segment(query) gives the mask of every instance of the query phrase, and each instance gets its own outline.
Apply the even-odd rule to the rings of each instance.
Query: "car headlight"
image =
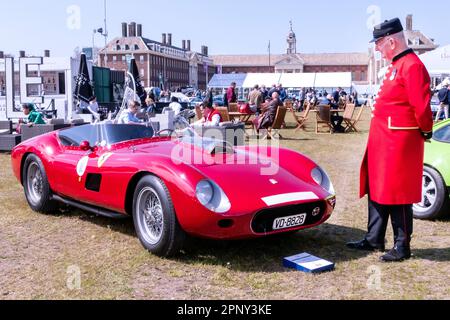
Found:
[[[312,179],[323,188],[331,195],[335,195],[335,190],[333,185],[328,175],[322,168],[318,167],[316,167],[316,168],[312,170],[311,175]]]
[[[231,209],[231,204],[228,198],[223,191],[217,184],[212,181],[208,180],[202,180],[197,184],[196,191],[196,196],[199,202],[205,207],[211,211],[222,214],[227,212]]]

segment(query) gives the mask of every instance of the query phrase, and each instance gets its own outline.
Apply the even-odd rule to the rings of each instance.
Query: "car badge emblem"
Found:
[[[271,184],[272,183],[274,185],[278,184],[278,181],[274,179],[271,179],[269,180]]]
[[[318,207],[314,209],[312,213],[312,214],[314,217],[318,216],[321,212],[320,208]]]

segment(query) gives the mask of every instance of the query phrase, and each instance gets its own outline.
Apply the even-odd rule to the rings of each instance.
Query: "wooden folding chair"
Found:
[[[222,118],[222,122],[228,122],[230,121],[230,117],[228,109],[225,107],[217,107],[216,109],[220,114]]]
[[[316,134],[322,133],[326,132],[320,132],[320,128],[324,126],[329,130],[326,133],[328,133],[332,134],[333,132],[333,126],[331,122],[331,113],[330,106],[328,105],[318,105],[320,106],[316,107],[317,111],[316,116]]]
[[[229,112],[239,112],[239,108],[238,103],[230,103],[228,109]]]
[[[352,126],[351,122],[356,108],[355,104],[347,104],[343,115],[343,120],[345,127],[345,132],[351,132],[352,130]]]
[[[269,139],[269,137],[272,139],[283,139],[282,134],[281,136],[280,131],[284,122],[287,111],[287,108],[281,105],[278,109],[273,125],[267,129],[267,133],[265,137],[262,139]]]
[[[297,124],[297,126],[295,130],[295,132],[297,132],[301,129],[305,130],[306,120],[307,122],[311,109],[310,103],[309,105],[308,103],[305,110],[301,115],[297,116],[296,112],[292,107],[291,112]]]
[[[359,112],[357,113],[356,118],[353,119],[353,118],[346,122],[347,125],[346,132],[359,132],[356,126],[361,119],[365,108],[365,105],[362,105],[360,108]]]

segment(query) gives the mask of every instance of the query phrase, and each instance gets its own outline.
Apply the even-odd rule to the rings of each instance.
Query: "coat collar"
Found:
[[[396,62],[397,61],[403,57],[409,54],[414,52],[413,49],[408,49],[403,52],[397,55],[397,56],[393,58],[392,62]]]

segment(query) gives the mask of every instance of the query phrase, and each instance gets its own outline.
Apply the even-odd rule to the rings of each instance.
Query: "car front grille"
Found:
[[[273,225],[275,220],[279,218],[288,217],[301,214],[307,214],[306,220],[304,224],[298,227],[304,227],[313,225],[319,223],[323,218],[326,211],[326,204],[324,200],[319,202],[309,203],[303,204],[293,205],[282,207],[277,208],[265,209],[257,213],[254,217],[252,223],[252,231],[258,234],[263,234],[273,232]]]

